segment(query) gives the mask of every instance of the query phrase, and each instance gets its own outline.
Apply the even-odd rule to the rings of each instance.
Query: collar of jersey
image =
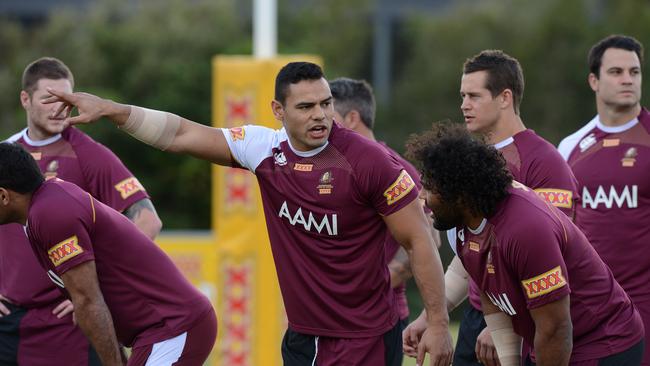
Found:
[[[479,226],[475,229],[473,229],[469,227],[467,227],[468,231],[470,231],[472,234],[477,235],[481,234],[481,233],[484,229],[487,223],[487,219],[483,218]]]
[[[22,133],[22,136],[26,143],[32,146],[39,147],[48,145],[55,142],[59,140],[62,136],[60,133],[56,135],[46,139],[37,141],[30,139],[27,132],[29,128],[25,128]]]
[[[320,147],[317,148],[312,150],[306,151],[299,151],[294,148],[291,144],[289,137],[287,135],[287,142],[290,148],[295,155],[302,157],[311,157],[316,155],[322,151],[328,146],[329,142],[330,141],[326,141],[326,143]]]
[[[637,117],[636,119],[636,117],[622,125],[618,126],[607,126],[602,123],[598,115],[597,117],[596,124],[597,128],[607,133],[619,133],[627,130],[633,127],[639,122]]]
[[[514,142],[514,138],[511,136],[493,145],[495,149],[499,150],[510,144]]]

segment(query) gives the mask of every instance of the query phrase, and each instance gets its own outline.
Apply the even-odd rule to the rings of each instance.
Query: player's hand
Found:
[[[54,308],[52,312],[55,316],[60,319],[67,315],[71,313],[73,313],[74,309],[73,303],[69,300],[65,300]]]
[[[47,91],[52,95],[42,101],[44,104],[61,103],[57,110],[53,113],[51,117],[64,116],[66,117],[64,122],[65,126],[92,122],[101,118],[106,107],[108,101],[91,94],[81,92],[73,93],[68,93],[47,87]],[[71,116],[71,110],[76,107],[79,114],[76,116]]]
[[[488,328],[486,327],[479,335],[477,339],[475,350],[477,358],[479,362],[486,366],[501,366],[497,354],[497,352],[492,339]]]
[[[447,366],[451,365],[453,353],[452,340],[447,327],[445,326],[428,326],[422,335],[418,348],[416,364],[417,365],[423,366],[424,359],[427,352],[430,354],[430,366]]]
[[[2,317],[11,314],[11,312],[1,301],[0,303],[0,317]],[[12,302],[0,293],[0,300],[3,301],[10,303]]]
[[[402,334],[403,344],[403,353],[411,357],[417,357],[417,350],[420,339],[425,330],[427,326],[425,318],[422,315],[406,327]]]

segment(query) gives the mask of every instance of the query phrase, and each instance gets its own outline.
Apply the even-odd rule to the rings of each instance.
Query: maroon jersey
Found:
[[[539,136],[532,129],[526,129],[505,140],[494,145],[502,154],[506,161],[508,169],[515,180],[533,189],[540,196],[572,218],[574,214],[577,188],[577,182],[569,167],[554,146]],[[477,309],[481,309],[480,293],[476,284],[470,280],[469,295],[470,303]]]
[[[644,335],[643,325],[639,314],[628,297],[583,234],[568,217],[542,200],[530,189],[515,181],[509,191],[510,195],[498,205],[495,213],[489,217],[475,230],[460,229],[457,244],[458,254],[469,274],[495,305],[512,318],[514,331],[523,337],[528,344],[534,344],[535,325],[528,311],[558,300],[565,296],[570,296],[570,311],[573,328],[573,347],[571,362],[599,359],[625,350],[638,342]]]
[[[648,253],[650,246],[650,176],[650,113],[644,108],[638,117],[621,126],[609,127],[602,124],[597,116],[580,130],[563,140],[559,147],[578,180],[581,203],[577,208],[576,223],[582,230],[603,260],[611,269],[616,279],[631,297],[644,319],[646,329],[650,329],[650,292],[647,287],[650,282],[650,257]],[[643,365],[650,365],[650,347],[646,347]]]
[[[89,261],[95,261],[98,281],[105,301],[112,316],[118,340],[126,346],[141,346],[172,338],[188,330],[211,309],[210,301],[189,283],[162,250],[123,215],[98,201],[75,185],[58,179],[45,182],[34,194],[29,208],[26,232],[34,252],[52,280],[65,291],[65,285],[59,277],[72,268]]]
[[[392,156],[396,159],[409,174],[415,183],[419,191],[422,187],[417,169],[409,162],[383,142],[379,142],[388,152]],[[400,319],[408,318],[409,314],[408,304],[406,294],[406,283],[403,283],[393,289],[396,299],[398,307],[398,311]],[[387,264],[391,262],[401,245],[389,233],[389,234],[386,240],[386,251],[387,255],[386,258]]]
[[[417,189],[413,180],[397,161],[379,144],[335,124],[325,145],[309,152],[299,152],[291,148],[286,132],[257,126],[247,126],[223,130],[231,152],[238,165],[254,172],[259,182],[270,241],[290,328],[298,333],[347,338],[368,337],[382,334],[391,329],[398,319],[393,293],[390,288],[386,260],[385,241],[388,231],[382,217],[396,212],[418,197]]]
[[[144,189],[133,175],[109,149],[93,140],[87,135],[75,128],[68,128],[58,135],[42,141],[34,141],[29,138],[26,129],[10,137],[7,141],[21,144],[34,157],[46,179],[57,177],[75,184],[87,191],[99,200],[119,211],[123,211],[137,201],[148,197]],[[61,294],[47,277],[34,256],[22,227],[18,224],[0,225],[0,293],[12,300],[17,305],[28,308],[44,306],[63,299]]]

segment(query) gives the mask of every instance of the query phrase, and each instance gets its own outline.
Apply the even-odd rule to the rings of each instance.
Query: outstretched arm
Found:
[[[156,111],[139,107],[122,104],[87,93],[67,93],[51,89],[47,90],[53,96],[45,99],[43,103],[50,103],[63,102],[62,107],[52,115],[56,115],[76,107],[79,115],[66,118],[65,123],[69,125],[90,123],[104,117],[108,118],[117,126],[138,139],[161,150],[186,154],[221,165],[229,165],[231,161],[231,156],[225,137],[220,129],[203,125],[166,112]]]
[[[431,365],[449,365],[453,354],[450,335],[448,329],[448,315],[445,301],[443,273],[441,262],[420,203],[415,200],[398,211],[383,218],[395,240],[401,243],[409,255],[412,270],[422,297],[426,312],[426,321],[427,327],[422,336],[421,342],[418,348],[418,364],[422,365],[425,350],[431,354]]]
[[[103,365],[123,365],[111,315],[104,301],[103,296],[100,290],[94,261],[88,261],[70,269],[61,276],[66,289],[69,293],[75,308],[75,316],[77,323],[89,340],[97,352]]]

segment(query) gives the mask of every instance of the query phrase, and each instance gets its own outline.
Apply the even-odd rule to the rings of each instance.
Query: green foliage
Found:
[[[563,1],[498,0],[476,1],[453,2],[437,14],[423,12],[403,17],[394,22],[391,102],[379,106],[377,135],[399,151],[407,135],[428,128],[430,123],[442,119],[461,120],[459,85],[463,60],[486,48],[499,48],[518,58],[522,64],[526,80],[526,89],[522,107],[522,116],[526,124],[554,143],[576,129],[595,114],[593,95],[587,84],[586,54],[593,42],[613,32],[633,35],[650,47],[650,4],[641,0],[585,0]],[[4,18],[0,23],[0,94],[0,137],[7,137],[26,125],[18,97],[22,70],[28,62],[45,55],[55,56],[65,61],[75,73],[76,88],[119,101],[169,111],[206,124],[210,124],[211,58],[218,54],[251,54],[250,2],[231,0],[144,0],[138,1],[102,0],[87,9],[60,9],[44,24],[28,28]],[[306,2],[279,1],[279,53],[311,53],[323,56],[328,77],[347,76],[372,80],[371,67],[373,21],[378,1],[327,0]],[[195,159],[159,152],[125,136],[108,123],[98,123],[84,129],[96,139],[114,150],[147,187],[167,228],[210,228],[210,164]]]
[[[482,1],[479,6],[474,2],[458,5],[434,18],[424,15],[413,17],[401,31],[401,39],[407,42],[408,60],[399,71],[393,90],[393,100],[380,120],[378,127],[391,145],[401,147],[408,134],[426,129],[432,122],[445,119],[461,122],[459,87],[463,61],[484,49],[501,49],[519,59],[522,65],[526,81],[525,95],[522,104],[522,116],[524,123],[555,144],[595,115],[594,96],[587,83],[588,70],[586,63],[587,52],[593,43],[611,33],[622,33],[632,35],[648,46],[650,7],[646,2],[638,0],[611,1],[599,0],[570,1],[556,0],[542,1],[511,0],[506,1]]]

